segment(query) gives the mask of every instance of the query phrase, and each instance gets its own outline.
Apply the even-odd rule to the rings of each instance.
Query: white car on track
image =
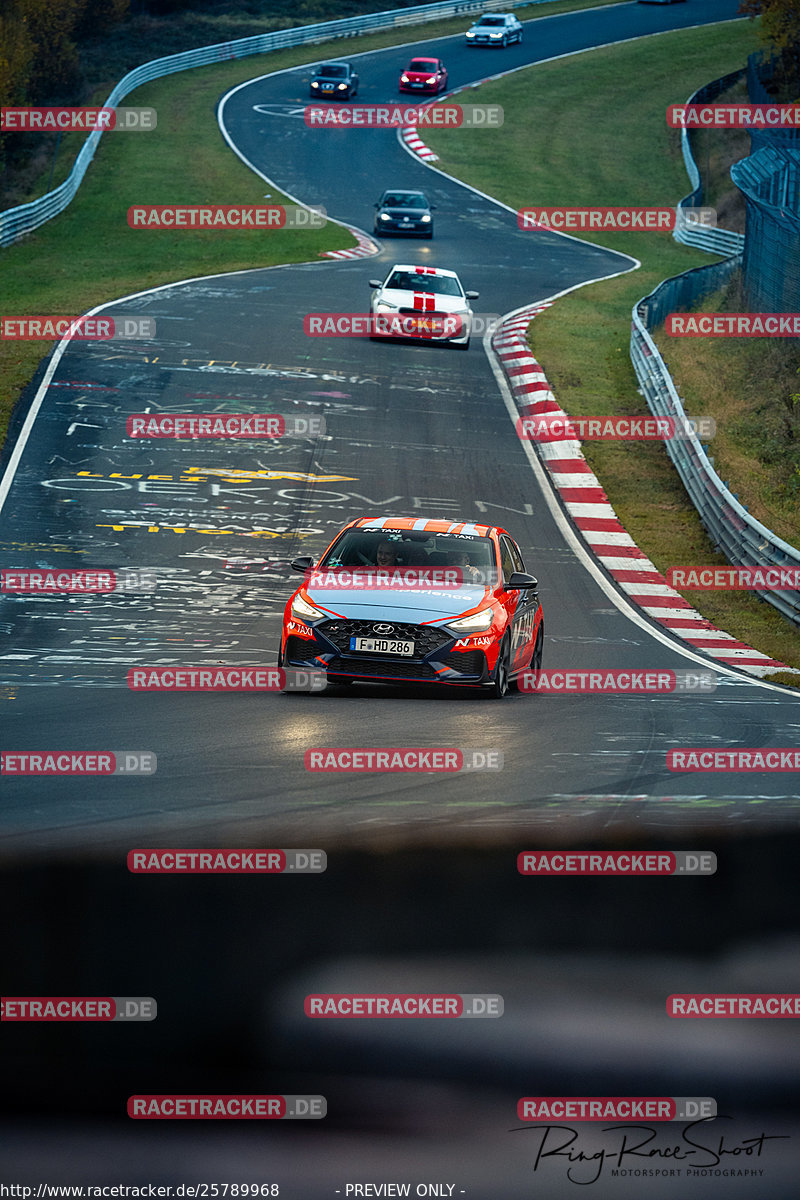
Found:
[[[478,298],[478,291],[464,291],[456,272],[446,269],[415,265],[395,264],[384,281],[372,279],[371,316],[383,319],[371,334],[371,338],[400,337],[432,341],[447,341],[466,351],[469,345],[472,323],[472,311],[469,301]]]

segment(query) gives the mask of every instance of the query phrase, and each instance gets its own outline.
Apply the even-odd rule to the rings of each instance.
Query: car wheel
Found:
[[[529,670],[540,670],[542,666],[543,652],[543,637],[544,625],[543,620],[540,624],[535,645],[530,667]]]
[[[501,43],[502,48],[506,48],[508,44],[507,36],[505,35],[504,34]]]
[[[423,237],[429,240],[432,238],[433,234],[433,230],[431,229],[424,234]]]
[[[467,351],[469,348],[470,342],[469,338],[465,343],[457,343],[457,348],[462,351]]]
[[[501,645],[495,670],[495,676],[491,686],[491,698],[496,699],[502,699],[507,695],[509,688],[510,650],[509,638],[505,636]]]
[[[523,40],[523,35],[522,31],[520,31],[517,38],[517,44],[521,44]]]

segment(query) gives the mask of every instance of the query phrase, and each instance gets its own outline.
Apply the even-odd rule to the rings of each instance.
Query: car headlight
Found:
[[[468,633],[484,631],[491,627],[493,620],[493,610],[490,608],[486,608],[468,616],[454,621],[449,622],[449,627],[454,630]]]
[[[397,306],[390,304],[382,300],[376,303],[375,310],[377,312],[383,312],[385,313],[398,311]]]
[[[426,83],[430,85],[436,83],[436,76],[430,76],[426,81]]]
[[[400,81],[403,83],[408,83],[409,81],[409,77],[407,74],[403,74],[401,77]]]
[[[424,223],[429,223],[432,219],[430,215],[426,213],[421,216],[420,220]]]
[[[316,80],[311,82],[311,87],[314,88],[319,88],[319,84]]]
[[[346,90],[348,85],[345,83],[340,83],[338,86],[338,90]]]
[[[326,614],[321,610],[317,608],[304,599],[298,594],[291,603],[290,611],[292,616],[304,621],[324,617]]]
[[[475,33],[471,30],[466,33],[466,37],[469,38],[473,38],[475,37]]]
[[[390,214],[386,213],[380,213],[379,215],[379,219],[385,221],[387,221],[391,219],[391,218]]]
[[[493,32],[489,34],[490,38],[500,38],[503,36],[502,32]]]

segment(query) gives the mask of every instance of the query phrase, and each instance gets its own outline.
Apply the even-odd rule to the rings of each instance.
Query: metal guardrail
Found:
[[[762,312],[795,312],[800,304],[800,143],[793,149],[780,143],[755,150],[749,157],[734,164],[731,169],[731,177],[745,197],[747,205],[747,236],[743,265],[744,287],[749,308]]]
[[[690,225],[684,222],[672,235],[676,241],[703,250],[727,256],[742,253],[744,246],[744,235],[724,229]],[[692,153],[689,131],[685,127],[681,131],[681,148],[685,166],[693,189],[688,195],[679,201],[678,208],[687,209],[700,207],[703,203],[703,188],[699,171]],[[710,102],[745,75],[745,67],[713,81],[694,92],[688,99],[687,104]]]
[[[630,356],[646,402],[653,415],[673,417],[684,427],[685,412],[670,373],[648,331],[664,321],[669,312],[688,308],[701,297],[721,287],[742,265],[745,237],[720,230],[703,232],[727,235],[712,245],[699,245],[694,228],[677,240],[722,254],[725,243],[737,247],[725,261],[698,268],[666,280],[633,307]],[[666,449],[713,543],[733,565],[800,566],[800,552],[753,518],[720,478],[699,438],[694,434],[686,438],[665,441]],[[800,591],[755,591],[793,623],[800,626]],[[696,207],[701,203],[702,187],[686,131],[682,129],[682,148],[693,191],[681,202],[682,207]],[[741,71],[721,78],[694,93],[688,103],[711,100],[745,73]]]
[[[716,547],[735,565],[785,566],[800,567],[800,551],[781,539],[752,516],[720,478],[699,439],[694,435],[684,438],[665,441],[666,449],[705,527]],[[658,293],[674,281],[668,280],[634,307],[632,318],[631,359],[649,408],[656,415],[672,417],[681,422],[685,421],[685,411],[672,379],[645,325],[649,308],[660,309]],[[756,589],[757,593],[795,624],[800,625],[800,592],[765,592]],[[738,268],[740,259],[736,257],[724,263],[696,269],[701,272],[727,270],[729,275]]]
[[[440,0],[435,3],[412,8],[398,9],[271,32],[204,47],[160,58],[141,65],[127,74],[117,83],[105,103],[105,107],[114,108],[130,93],[143,84],[181,71],[285,48],[357,36],[365,33],[421,24],[436,18],[510,9],[544,3],[548,0]],[[0,247],[9,245],[62,212],[74,198],[93,157],[103,131],[95,130],[87,137],[66,180],[57,188],[36,200],[0,213]]]

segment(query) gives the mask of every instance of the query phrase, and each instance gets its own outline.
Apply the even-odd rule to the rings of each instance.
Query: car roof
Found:
[[[438,58],[430,56],[416,55],[410,61],[433,62],[437,62],[441,61]]]
[[[406,195],[412,194],[417,195],[425,195],[421,188],[402,188],[386,187],[382,194],[390,193]]]
[[[422,266],[418,264],[394,264],[390,270],[390,274],[395,271],[404,271],[413,273],[452,277],[458,279],[457,273],[451,270],[442,268]]]
[[[462,521],[454,521],[446,519],[433,519],[414,517],[382,516],[384,517],[365,517],[357,519],[351,527],[366,529],[401,529],[418,532],[455,534],[464,533],[484,537],[490,536],[492,532],[506,532],[498,527]]]
[[[317,64],[316,70],[320,70],[330,66],[342,66],[352,70],[352,65],[349,61],[343,60],[325,60],[324,62]]]

